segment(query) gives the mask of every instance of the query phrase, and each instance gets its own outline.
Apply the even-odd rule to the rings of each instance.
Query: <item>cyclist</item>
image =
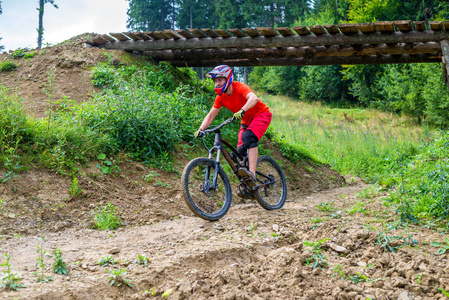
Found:
[[[256,179],[254,175],[256,170],[258,155],[258,143],[270,124],[272,115],[268,106],[263,103],[252,91],[249,86],[241,82],[233,81],[233,73],[231,68],[226,65],[219,65],[206,74],[210,78],[214,81],[216,96],[213,106],[204,119],[200,127],[194,134],[195,139],[204,135],[203,131],[210,125],[218,113],[221,107],[225,107],[233,112],[235,119],[241,120],[241,127],[238,134],[238,138],[237,151],[244,157],[248,155],[249,170],[242,168],[238,170],[238,176],[246,176],[250,178],[249,185],[256,186]]]

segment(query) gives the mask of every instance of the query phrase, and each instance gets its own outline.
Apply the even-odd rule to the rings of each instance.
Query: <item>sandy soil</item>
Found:
[[[79,178],[83,193],[74,199],[69,196],[70,180],[51,171],[31,169],[16,178],[0,185],[0,197],[4,205],[0,210],[0,253],[9,253],[14,272],[19,273],[26,288],[15,291],[0,290],[0,299],[162,299],[163,292],[172,291],[167,299],[445,299],[439,288],[449,290],[447,254],[437,255],[438,247],[431,246],[429,242],[444,242],[446,234],[420,226],[399,226],[394,206],[385,205],[385,192],[367,193],[369,186],[354,178],[343,178],[326,166],[319,166],[312,173],[306,163],[290,164],[274,150],[276,159],[281,160],[288,179],[288,202],[280,211],[265,211],[255,202],[233,196],[233,204],[227,215],[217,222],[210,222],[194,217],[184,202],[179,175],[187,161],[182,149],[178,149],[175,165],[180,173],[167,173],[127,160],[124,155],[117,164],[121,172],[103,176],[94,163],[81,170]],[[56,66],[57,97],[67,96],[79,102],[88,100],[95,91],[90,82],[90,68],[106,58],[100,49],[83,47],[82,39],[76,37],[72,42],[39,51],[38,55],[29,60],[18,59],[19,69],[11,73],[0,73],[0,83],[21,95],[28,113],[37,117],[45,117],[47,96],[41,91],[48,66]],[[51,270],[52,258],[46,259],[46,273],[55,279],[47,283],[36,283],[36,245],[41,245],[50,255],[57,248],[61,249],[70,275],[56,275]],[[98,231],[91,228],[95,208],[110,202],[119,208],[121,227],[115,231]],[[107,271],[121,267],[128,271],[123,277],[130,280],[131,286],[110,286]],[[142,176],[157,172],[157,178],[163,185],[145,181]],[[101,267],[98,261],[110,255],[118,263]],[[135,263],[139,255],[150,258],[147,265]],[[392,238],[390,242],[378,238],[383,233]],[[315,256],[321,264],[314,268]],[[44,235],[46,239],[43,244],[38,238]],[[390,253],[388,246],[397,250]],[[265,147],[272,147],[267,140]]]

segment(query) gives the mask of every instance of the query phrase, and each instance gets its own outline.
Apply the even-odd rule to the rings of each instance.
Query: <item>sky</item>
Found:
[[[126,28],[127,12],[129,2],[125,0],[56,0],[53,2],[59,6],[58,10],[50,3],[45,4],[44,10],[43,27],[44,25],[43,46],[47,43],[54,44],[61,42],[83,33],[93,33],[106,34],[112,32],[125,32],[129,30]],[[0,16],[0,45],[5,47],[4,51],[14,50],[18,48],[29,48],[33,49],[37,47],[38,9],[39,0],[0,0],[3,12]]]

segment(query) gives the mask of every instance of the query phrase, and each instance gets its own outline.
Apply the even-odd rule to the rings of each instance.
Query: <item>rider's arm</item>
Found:
[[[249,92],[246,97],[247,101],[245,105],[241,108],[246,112],[247,111],[256,105],[258,101],[258,97],[252,92]]]
[[[212,107],[211,109],[204,119],[199,129],[201,130],[205,130],[212,122],[218,113],[219,111],[219,109]]]

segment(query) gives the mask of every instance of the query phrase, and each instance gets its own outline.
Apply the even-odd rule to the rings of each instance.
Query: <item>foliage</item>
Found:
[[[115,261],[115,259],[110,255],[106,257],[102,257],[100,261],[97,263],[102,267],[104,267],[108,265],[108,264],[112,265],[116,265],[114,264],[121,262],[119,261]]]
[[[308,250],[313,253],[313,255],[307,258],[305,262],[307,266],[308,265],[312,263],[312,268],[314,269],[318,267],[319,269],[327,267],[327,262],[323,261],[328,259],[322,255],[322,253],[321,244],[327,241],[329,239],[324,239],[319,241],[315,242],[304,241],[303,243],[305,246],[309,246],[312,247],[312,250]]]
[[[446,244],[444,244],[436,242],[433,242],[429,243],[433,246],[440,247],[438,250],[438,255],[442,255],[442,254],[446,253],[447,250],[449,250],[449,240],[447,237],[445,240]]]
[[[54,256],[54,260],[52,269],[54,273],[62,275],[68,275],[68,272],[66,268],[66,264],[62,257],[62,251],[58,248],[56,248],[53,252]]]
[[[149,261],[150,263],[150,258],[149,258],[145,256],[141,256],[143,255],[138,254],[138,258],[134,261],[134,263],[142,265],[148,266]]]
[[[123,277],[127,272],[126,268],[123,269],[119,268],[118,269],[114,269],[107,271],[105,271],[111,275],[106,278],[109,280],[110,286],[116,285],[118,287],[122,285],[123,284],[129,287],[133,287],[133,286],[130,279],[126,279]]]
[[[34,57],[37,53],[36,51],[31,51],[27,48],[19,48],[14,51],[10,53],[11,56],[16,59],[21,58],[30,58]]]
[[[78,183],[78,179],[75,177],[74,177],[71,182],[71,185],[69,189],[70,194],[72,198],[74,198],[81,194],[83,190],[79,187]]]
[[[19,282],[22,280],[22,277],[16,273],[12,273],[12,266],[10,262],[11,257],[6,253],[4,254],[6,260],[4,263],[0,264],[0,266],[8,268],[6,269],[7,270],[2,272],[2,276],[3,276],[1,281],[0,288],[3,288],[7,290],[17,290],[20,288],[26,287]]]
[[[3,72],[9,71],[13,71],[17,69],[17,65],[13,62],[7,59],[4,59],[6,60],[0,61],[0,73]]]
[[[46,282],[53,281],[53,278],[49,276],[44,273],[46,265],[45,264],[45,257],[50,258],[50,255],[47,254],[47,250],[43,250],[43,245],[45,241],[45,237],[43,235],[42,237],[37,239],[42,241],[42,245],[37,245],[37,248],[36,253],[38,254],[36,266],[37,271],[32,273],[37,276],[36,280],[39,282]]]
[[[94,225],[96,229],[101,230],[114,230],[120,226],[120,220],[118,214],[118,208],[111,204],[112,203],[107,203],[107,205],[100,208],[101,207],[96,207],[94,219]]]

